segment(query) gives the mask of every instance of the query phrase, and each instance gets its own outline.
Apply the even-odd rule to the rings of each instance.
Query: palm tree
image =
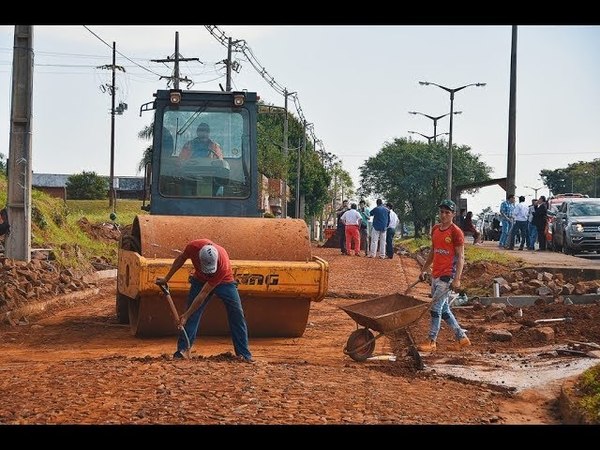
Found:
[[[145,148],[142,159],[140,161],[137,168],[138,173],[144,171],[146,164],[151,162],[153,148],[151,143]],[[153,122],[144,127],[138,134],[138,138],[152,142],[153,138]]]

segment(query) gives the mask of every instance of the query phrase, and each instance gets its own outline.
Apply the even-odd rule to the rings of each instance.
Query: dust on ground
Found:
[[[353,360],[342,352],[348,338],[358,325],[339,307],[406,290],[419,275],[419,263],[406,255],[384,260],[341,255],[339,249],[314,247],[313,253],[331,264],[328,297],[312,305],[306,332],[301,338],[254,338],[249,342],[256,364],[245,364],[230,357],[232,347],[229,337],[198,337],[191,360],[174,361],[170,358],[175,348],[175,337],[140,339],[131,336],[128,326],[118,324],[115,314],[116,281],[99,282],[98,289],[62,300],[60,309],[31,315],[18,325],[0,324],[0,397],[11,401],[0,402],[0,424],[451,424],[561,424],[557,406],[559,383],[558,378],[520,391],[511,386],[500,363],[508,357],[526,366],[539,357],[560,366],[592,358],[559,355],[555,349],[569,346],[568,339],[599,342],[600,305],[539,305],[523,308],[523,317],[517,318],[506,311],[503,319],[491,319],[491,307],[455,308],[459,322],[467,331],[474,345],[461,353],[446,350],[453,337],[444,324],[441,329],[438,352],[422,355],[426,370],[417,370],[405,333],[399,332],[377,339],[373,358],[360,363]],[[479,371],[493,376],[479,379],[452,372],[452,367],[473,367],[483,358],[489,364]],[[551,323],[541,338],[531,321],[570,314],[572,321]],[[417,342],[425,339],[429,323],[428,314],[408,327]],[[489,341],[489,328],[507,328],[512,335],[511,341]],[[430,288],[420,282],[408,294],[427,300]]]

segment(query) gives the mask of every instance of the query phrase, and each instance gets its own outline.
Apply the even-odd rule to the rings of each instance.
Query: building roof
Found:
[[[32,186],[39,188],[65,188],[68,179],[72,174],[57,174],[33,173],[32,180]],[[144,186],[144,177],[120,176],[119,177],[115,177],[117,182],[116,185],[117,189],[121,191],[134,191],[143,190]]]

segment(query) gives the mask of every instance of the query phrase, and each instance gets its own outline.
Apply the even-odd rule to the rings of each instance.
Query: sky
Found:
[[[493,169],[491,178],[507,177],[511,39],[511,25],[287,25],[247,26],[219,25],[216,29],[234,40],[244,40],[259,67],[265,70],[267,81],[241,52],[233,55],[241,67],[232,74],[232,89],[254,91],[267,103],[283,107],[285,98],[273,85],[298,94],[296,103],[290,98],[289,111],[306,119],[325,150],[336,155],[359,187],[359,167],[387,143],[403,137],[427,141],[410,130],[433,137],[433,119],[407,113],[413,110],[436,118],[450,111],[450,94],[437,86],[421,86],[418,81],[428,81],[453,89],[473,83],[486,83],[486,87],[469,87],[455,93],[454,110],[463,112],[454,116],[453,144],[468,147]],[[141,176],[137,169],[148,142],[138,138],[138,132],[152,121],[151,111],[140,116],[140,106],[152,100],[154,91],[167,88],[167,77],[172,75],[173,65],[150,61],[174,56],[177,31],[180,57],[200,59],[181,63],[181,75],[193,81],[192,90],[218,90],[226,84],[225,65],[227,50],[204,26],[88,25],[43,25],[33,27],[34,77],[32,136],[32,166],[34,173],[55,173],[68,174],[93,171],[101,175],[110,174],[111,96],[104,87],[111,84],[111,70],[101,67],[112,64],[113,41],[117,51],[116,64],[126,70],[116,72],[116,103],[125,102],[129,108],[121,115],[115,115],[115,176]],[[597,132],[600,120],[600,25],[533,25],[518,27],[517,56],[516,131],[516,195],[525,195],[528,203],[534,195],[550,195],[539,178],[540,169],[560,169],[577,161],[591,161],[600,156]],[[0,153],[9,154],[14,26],[4,25],[0,27]],[[499,186],[490,186],[467,198],[468,209],[477,214],[487,207],[497,210],[506,193]],[[447,116],[437,121],[437,134],[450,131]]]

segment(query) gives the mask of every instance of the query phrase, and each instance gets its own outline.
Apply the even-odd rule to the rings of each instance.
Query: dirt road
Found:
[[[474,380],[444,371],[441,367],[468,366],[471,357],[481,359],[482,353],[498,357],[483,372],[499,367],[498,378],[503,376],[499,361],[503,356],[530,348],[535,340],[520,324],[512,323],[516,339],[511,343],[490,343],[485,336],[484,311],[456,310],[474,345],[468,352],[454,353],[444,350],[451,337],[448,328],[442,327],[439,353],[424,356],[426,370],[416,370],[404,336],[378,338],[375,353],[382,357],[358,363],[342,353],[349,334],[356,329],[356,323],[338,307],[382,295],[404,291],[419,273],[418,263],[407,256],[386,260],[342,256],[338,249],[314,248],[314,253],[330,262],[330,284],[327,299],[313,305],[304,337],[293,339],[251,339],[250,345],[257,364],[240,363],[232,359],[230,338],[198,337],[191,360],[172,361],[176,338],[138,339],[131,336],[128,327],[117,323],[114,311],[115,280],[103,281],[95,292],[65,300],[17,326],[0,325],[0,424],[414,424],[560,424],[556,408],[560,380],[552,379],[532,389],[518,390],[499,381]],[[600,306],[594,305],[577,312],[582,321],[556,325],[556,344],[571,336],[591,338],[578,328],[567,334],[564,329],[586,324],[590,333],[598,333]],[[417,341],[424,338],[428,325],[428,315],[410,327]],[[562,311],[549,307],[531,311],[529,318],[550,317]],[[429,288],[421,282],[410,294],[426,298]],[[559,358],[550,357],[557,365],[570,364]],[[520,352],[520,363],[527,365],[527,356]]]

